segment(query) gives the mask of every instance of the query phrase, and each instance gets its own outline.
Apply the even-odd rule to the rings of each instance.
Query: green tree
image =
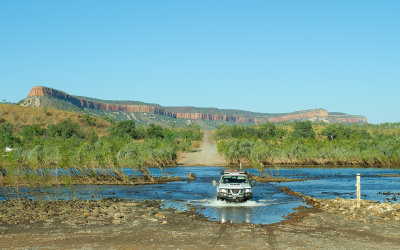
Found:
[[[315,138],[315,132],[313,129],[311,121],[302,121],[298,122],[294,122],[293,125],[294,130],[292,134],[293,134],[294,137],[301,138]]]
[[[10,123],[5,123],[0,125],[0,144],[6,146],[14,146],[20,143],[20,141],[18,137],[17,137],[13,134],[13,130],[14,126]]]
[[[246,139],[242,139],[244,140],[241,140],[238,147],[239,149],[239,158],[242,158],[249,159],[250,157],[251,152],[254,146],[254,142],[250,140]]]
[[[363,128],[359,128],[355,126],[346,126],[342,124],[330,124],[323,129],[321,133],[322,135],[327,136],[328,140],[332,141],[336,139],[344,140],[344,139],[348,140],[349,139],[355,140],[366,139],[370,139],[371,137],[369,133]]]
[[[239,147],[239,143],[238,139],[234,138],[230,139],[227,139],[229,140],[225,142],[221,148],[224,148],[224,155],[227,160],[231,162],[241,163],[240,162]]]
[[[219,146],[219,150],[222,150],[226,159],[231,162],[240,163],[244,159],[249,159],[251,154],[251,152],[254,146],[254,142],[250,140],[246,139],[237,139],[233,138],[235,139],[230,139],[226,142],[220,144]]]
[[[259,142],[259,141],[255,143],[251,151],[250,156],[251,161],[253,166],[254,166],[257,168],[259,168],[269,157],[270,156],[269,149],[263,142]]]
[[[80,129],[78,124],[74,122],[69,119],[66,119],[55,125],[49,125],[47,131],[48,129],[48,134],[52,137],[57,137],[57,136],[65,138],[70,138],[73,136],[79,137],[83,137],[83,133]]]
[[[29,142],[33,140],[34,137],[37,137],[42,136],[46,134],[46,129],[40,127],[40,126],[36,124],[34,125],[28,125],[24,127],[23,128],[21,134],[25,142]]]
[[[164,138],[163,128],[160,125],[150,124],[148,128],[147,129],[147,134],[149,138]]]
[[[113,128],[112,133],[113,135],[121,137],[129,137],[133,139],[136,139],[137,137],[136,128],[136,124],[131,120],[125,120],[127,121],[123,121],[117,122],[117,123]]]
[[[266,140],[274,138],[277,132],[277,128],[275,124],[267,122],[267,123],[260,125],[259,130],[258,128],[257,135],[258,137],[263,139]]]
[[[330,124],[323,129],[321,133],[322,135],[327,136],[328,140],[332,141],[333,140],[338,138],[344,138],[345,136],[345,131],[343,127],[335,124]]]

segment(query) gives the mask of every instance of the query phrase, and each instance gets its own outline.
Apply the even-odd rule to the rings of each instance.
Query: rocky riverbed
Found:
[[[360,208],[356,208],[354,200],[323,200],[302,196],[312,207],[300,207],[281,222],[270,225],[236,224],[213,222],[209,221],[193,209],[184,212],[171,209],[165,209],[159,201],[147,201],[141,202],[111,199],[96,201],[83,201],[79,200],[47,202],[43,201],[15,200],[0,202],[0,248],[24,248],[31,247],[68,248],[126,248],[131,247],[147,249],[191,249],[240,248],[275,249],[298,248],[364,248],[394,249],[400,245],[399,204],[379,203],[363,201]],[[292,195],[302,195],[293,191]]]
[[[341,199],[337,197],[334,199],[319,199],[304,195],[300,193],[292,191],[289,188],[281,187],[281,190],[291,195],[302,197],[306,202],[314,207],[330,213],[333,213],[345,215],[349,218],[354,219],[358,219],[362,220],[366,222],[375,220],[394,221],[400,221],[400,203],[391,203],[385,202],[383,203],[366,200],[360,200],[360,205],[358,208],[356,199]]]

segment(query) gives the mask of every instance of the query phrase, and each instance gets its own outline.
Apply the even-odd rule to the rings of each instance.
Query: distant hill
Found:
[[[8,122],[14,124],[17,130],[22,128],[23,126],[36,124],[42,127],[46,127],[50,124],[56,124],[63,120],[68,119],[79,124],[82,129],[87,130],[86,132],[92,130],[101,136],[107,134],[107,129],[114,125],[104,120],[93,117],[88,117],[87,115],[78,113],[65,111],[56,109],[46,108],[42,108],[24,107],[15,105],[7,104],[0,104],[0,124],[6,123]]]
[[[324,109],[316,109],[300,111],[289,113],[258,113],[240,110],[209,108],[187,107],[165,107],[158,104],[154,104],[134,101],[117,101],[103,100],[86,97],[70,95],[62,91],[46,87],[37,86],[32,88],[27,98],[26,98],[19,103],[23,106],[38,107],[45,107],[86,113],[97,116],[108,116],[117,120],[133,120],[138,123],[146,124],[150,123],[163,124],[178,126],[185,124],[195,123],[200,125],[204,128],[213,128],[221,124],[244,124],[301,120],[322,121],[333,123],[337,122],[350,123],[366,123],[367,119],[363,116],[340,113],[331,113]]]

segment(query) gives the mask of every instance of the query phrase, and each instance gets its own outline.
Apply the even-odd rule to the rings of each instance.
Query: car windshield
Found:
[[[246,176],[223,176],[222,182],[225,183],[247,183],[248,181]]]

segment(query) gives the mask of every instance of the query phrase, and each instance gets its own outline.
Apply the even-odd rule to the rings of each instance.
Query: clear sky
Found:
[[[16,102],[26,97],[31,87],[37,85],[59,89],[71,94],[113,100],[132,100],[156,103],[166,106],[190,106],[240,109],[257,112],[275,113],[317,108],[354,114],[365,115],[371,123],[400,122],[400,1],[396,0],[324,0],[274,0],[180,0],[103,1],[97,0],[36,1],[1,0],[0,8],[0,99]]]

